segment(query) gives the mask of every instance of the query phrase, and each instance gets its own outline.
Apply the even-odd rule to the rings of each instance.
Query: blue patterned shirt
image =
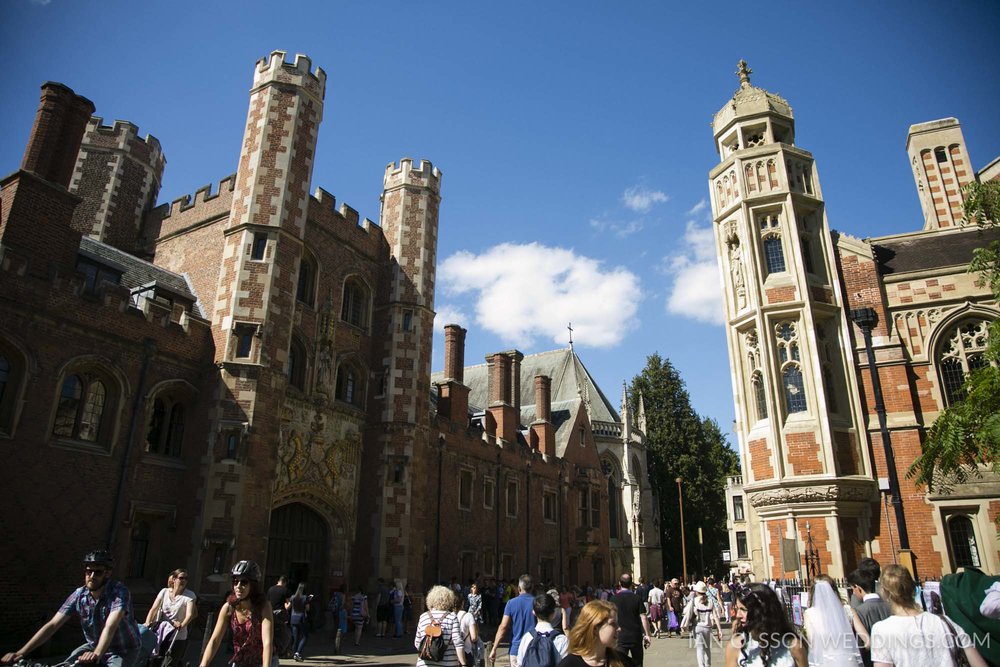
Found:
[[[130,592],[121,582],[113,581],[106,584],[99,598],[95,600],[85,585],[70,594],[58,612],[67,616],[77,615],[80,619],[85,640],[96,647],[109,616],[113,611],[124,610],[124,614],[117,627],[115,635],[107,649],[109,653],[123,654],[139,647],[140,643],[138,629],[134,620]]]

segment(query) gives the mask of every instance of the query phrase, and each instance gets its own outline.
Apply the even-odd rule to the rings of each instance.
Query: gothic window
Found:
[[[606,476],[608,481],[608,497],[609,531],[611,539],[622,539],[621,525],[622,495],[621,487],[622,483],[621,474],[617,465],[607,458],[603,458],[601,463],[603,472]]]
[[[763,250],[766,269],[768,275],[786,271],[786,266],[782,241],[780,220],[777,213],[770,213],[758,216],[758,225],[762,240]]]
[[[786,414],[802,412],[807,410],[804,380],[800,364],[800,352],[797,334],[797,323],[790,321],[783,321],[776,324],[777,344]]]
[[[289,348],[288,365],[287,371],[289,384],[298,389],[304,392],[306,381],[306,351],[305,347],[297,338],[293,337]]]
[[[370,293],[364,283],[355,277],[351,277],[346,280],[344,284],[341,316],[342,320],[358,327],[368,327]]]
[[[811,274],[815,274],[811,245],[809,238],[805,235],[800,236],[801,251],[805,270]]]
[[[299,302],[312,307],[314,303],[314,289],[316,278],[316,270],[314,261],[304,253],[300,261],[296,297]]]
[[[146,451],[153,453],[176,457],[180,456],[183,440],[185,421],[185,403],[177,396],[171,394],[157,395],[154,400],[146,438]]]
[[[955,515],[948,520],[948,533],[953,559],[953,565],[955,569],[962,567],[981,567],[979,552],[973,524],[970,518],[964,515]]]
[[[110,412],[109,380],[99,374],[90,372],[71,373],[63,380],[59,395],[53,432],[55,436],[87,442],[95,443],[105,435],[105,415]]]
[[[768,417],[766,398],[766,393],[762,375],[758,370],[753,375],[751,381],[756,412],[755,416],[757,420],[762,420]]]
[[[364,401],[364,382],[361,369],[355,364],[349,361],[344,361],[339,367],[337,373],[335,397],[339,400],[357,407],[363,407]]]
[[[974,319],[961,321],[945,334],[937,357],[937,361],[945,404],[950,405],[963,398],[963,385],[968,375],[973,371],[983,367],[988,363],[984,354],[986,347],[989,322],[983,319]]]

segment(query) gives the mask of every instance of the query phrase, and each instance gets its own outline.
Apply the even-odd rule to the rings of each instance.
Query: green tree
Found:
[[[1000,473],[1000,319],[991,323],[985,356],[988,364],[970,374],[962,388],[963,398],[944,410],[928,431],[922,454],[912,465],[907,476],[927,485],[929,490],[947,490],[952,484],[964,482],[971,477],[980,477],[981,466],[989,467],[996,474]],[[984,229],[1000,226],[1000,181],[995,180],[984,183],[975,183],[964,188],[965,222],[974,222]],[[976,249],[968,271],[981,274],[980,283],[989,287],[996,299],[1000,300],[1000,241],[994,241]]]
[[[681,541],[677,478],[681,476],[684,508],[684,526],[688,571],[692,573],[700,572],[700,556],[704,558],[705,571],[722,574],[721,552],[729,546],[726,525],[725,485],[727,476],[739,474],[738,456],[727,444],[722,432],[714,421],[699,417],[690,404],[690,399],[678,372],[669,361],[655,353],[648,357],[646,367],[632,380],[630,396],[634,411],[638,409],[639,395],[643,399],[647,423],[646,436],[649,458],[650,482],[658,501],[660,535],[666,576],[680,576],[682,568]],[[702,529],[703,543],[699,554],[698,528]]]

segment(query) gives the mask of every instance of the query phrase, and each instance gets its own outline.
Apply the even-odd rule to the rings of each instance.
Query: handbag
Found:
[[[964,648],[959,645],[959,639],[956,631],[952,624],[944,615],[939,617],[945,624],[952,639],[950,649],[952,657],[957,667],[971,667],[969,660],[965,653]]]

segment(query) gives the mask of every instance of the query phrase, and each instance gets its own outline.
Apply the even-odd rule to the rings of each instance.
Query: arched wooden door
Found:
[[[299,582],[305,582],[307,593],[315,595],[318,603],[313,608],[324,609],[327,595],[325,578],[327,571],[327,557],[329,546],[327,523],[320,514],[301,503],[292,503],[273,510],[271,514],[266,573],[266,586],[271,587],[281,575],[287,576],[289,594],[293,594]]]

